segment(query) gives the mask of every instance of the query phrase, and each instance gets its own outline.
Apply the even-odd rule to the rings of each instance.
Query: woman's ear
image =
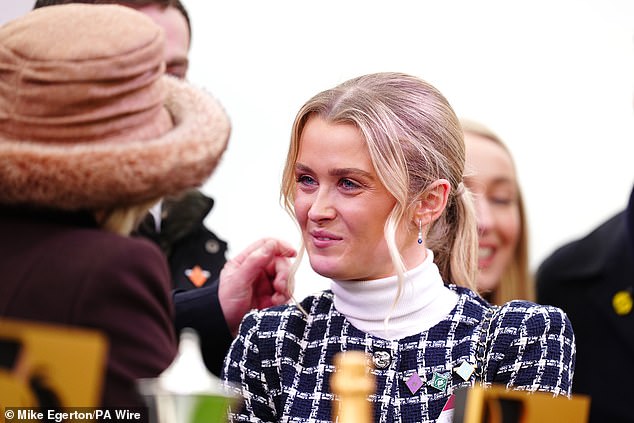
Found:
[[[451,185],[446,179],[438,179],[430,185],[420,197],[415,210],[415,217],[416,221],[422,221],[423,226],[428,225],[440,217],[446,206],[448,201],[449,194],[451,190]]]

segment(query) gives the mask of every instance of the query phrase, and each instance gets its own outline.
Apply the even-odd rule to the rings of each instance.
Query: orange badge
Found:
[[[209,277],[210,277],[210,273],[208,271],[204,270],[198,265],[197,265],[190,269],[185,270],[185,274],[194,285],[198,288],[205,284]]]

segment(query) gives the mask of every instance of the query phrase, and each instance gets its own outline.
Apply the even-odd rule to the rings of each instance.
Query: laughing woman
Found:
[[[247,315],[226,359],[223,372],[225,380],[233,382],[245,400],[243,408],[232,416],[235,421],[330,422],[333,396],[329,388],[335,354],[348,350],[360,350],[373,357],[377,391],[371,398],[376,422],[436,422],[455,389],[479,383],[497,383],[518,390],[551,392],[556,395],[570,395],[575,354],[574,337],[570,323],[562,310],[517,300],[494,308],[472,291],[477,273],[477,234],[472,199],[463,184],[465,149],[460,124],[447,100],[433,87],[417,77],[395,73],[380,73],[359,77],[316,95],[303,106],[295,119],[282,185],[282,196],[301,227],[303,245],[314,271],[332,280],[331,289],[294,305],[279,306]]]
[[[513,299],[534,300],[534,286],[529,269],[529,249],[527,220],[525,207],[516,169],[510,151],[498,135],[479,122],[462,119],[461,124],[463,129],[466,149],[466,161],[465,184],[473,195],[476,213],[479,241],[478,275],[476,279],[476,287],[481,296],[493,304],[500,305]]]

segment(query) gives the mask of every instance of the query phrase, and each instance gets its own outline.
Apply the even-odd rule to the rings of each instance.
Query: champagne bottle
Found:
[[[376,391],[374,376],[370,373],[369,363],[371,363],[366,354],[360,351],[347,351],[337,354],[334,359],[335,371],[331,378],[331,390],[335,396],[335,401],[333,408],[333,421],[340,423],[373,423],[373,406],[367,397]]]

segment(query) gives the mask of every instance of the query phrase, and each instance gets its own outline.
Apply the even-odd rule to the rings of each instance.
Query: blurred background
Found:
[[[218,169],[203,189],[217,201],[206,224],[230,245],[230,257],[261,236],[276,236],[298,245],[299,237],[295,225],[279,204],[279,188],[292,122],[299,107],[312,95],[354,76],[377,71],[403,71],[425,78],[444,93],[459,116],[478,120],[490,127],[508,144],[515,159],[528,210],[532,269],[557,247],[584,234],[626,205],[634,180],[634,37],[634,3],[630,0],[536,0],[528,3],[493,0],[405,1],[343,0],[220,1],[182,0],[190,14],[193,31],[189,80],[213,93],[226,108],[234,126],[229,146]],[[31,9],[34,0],[1,0],[0,24]],[[297,282],[300,296],[324,285],[304,262]]]

